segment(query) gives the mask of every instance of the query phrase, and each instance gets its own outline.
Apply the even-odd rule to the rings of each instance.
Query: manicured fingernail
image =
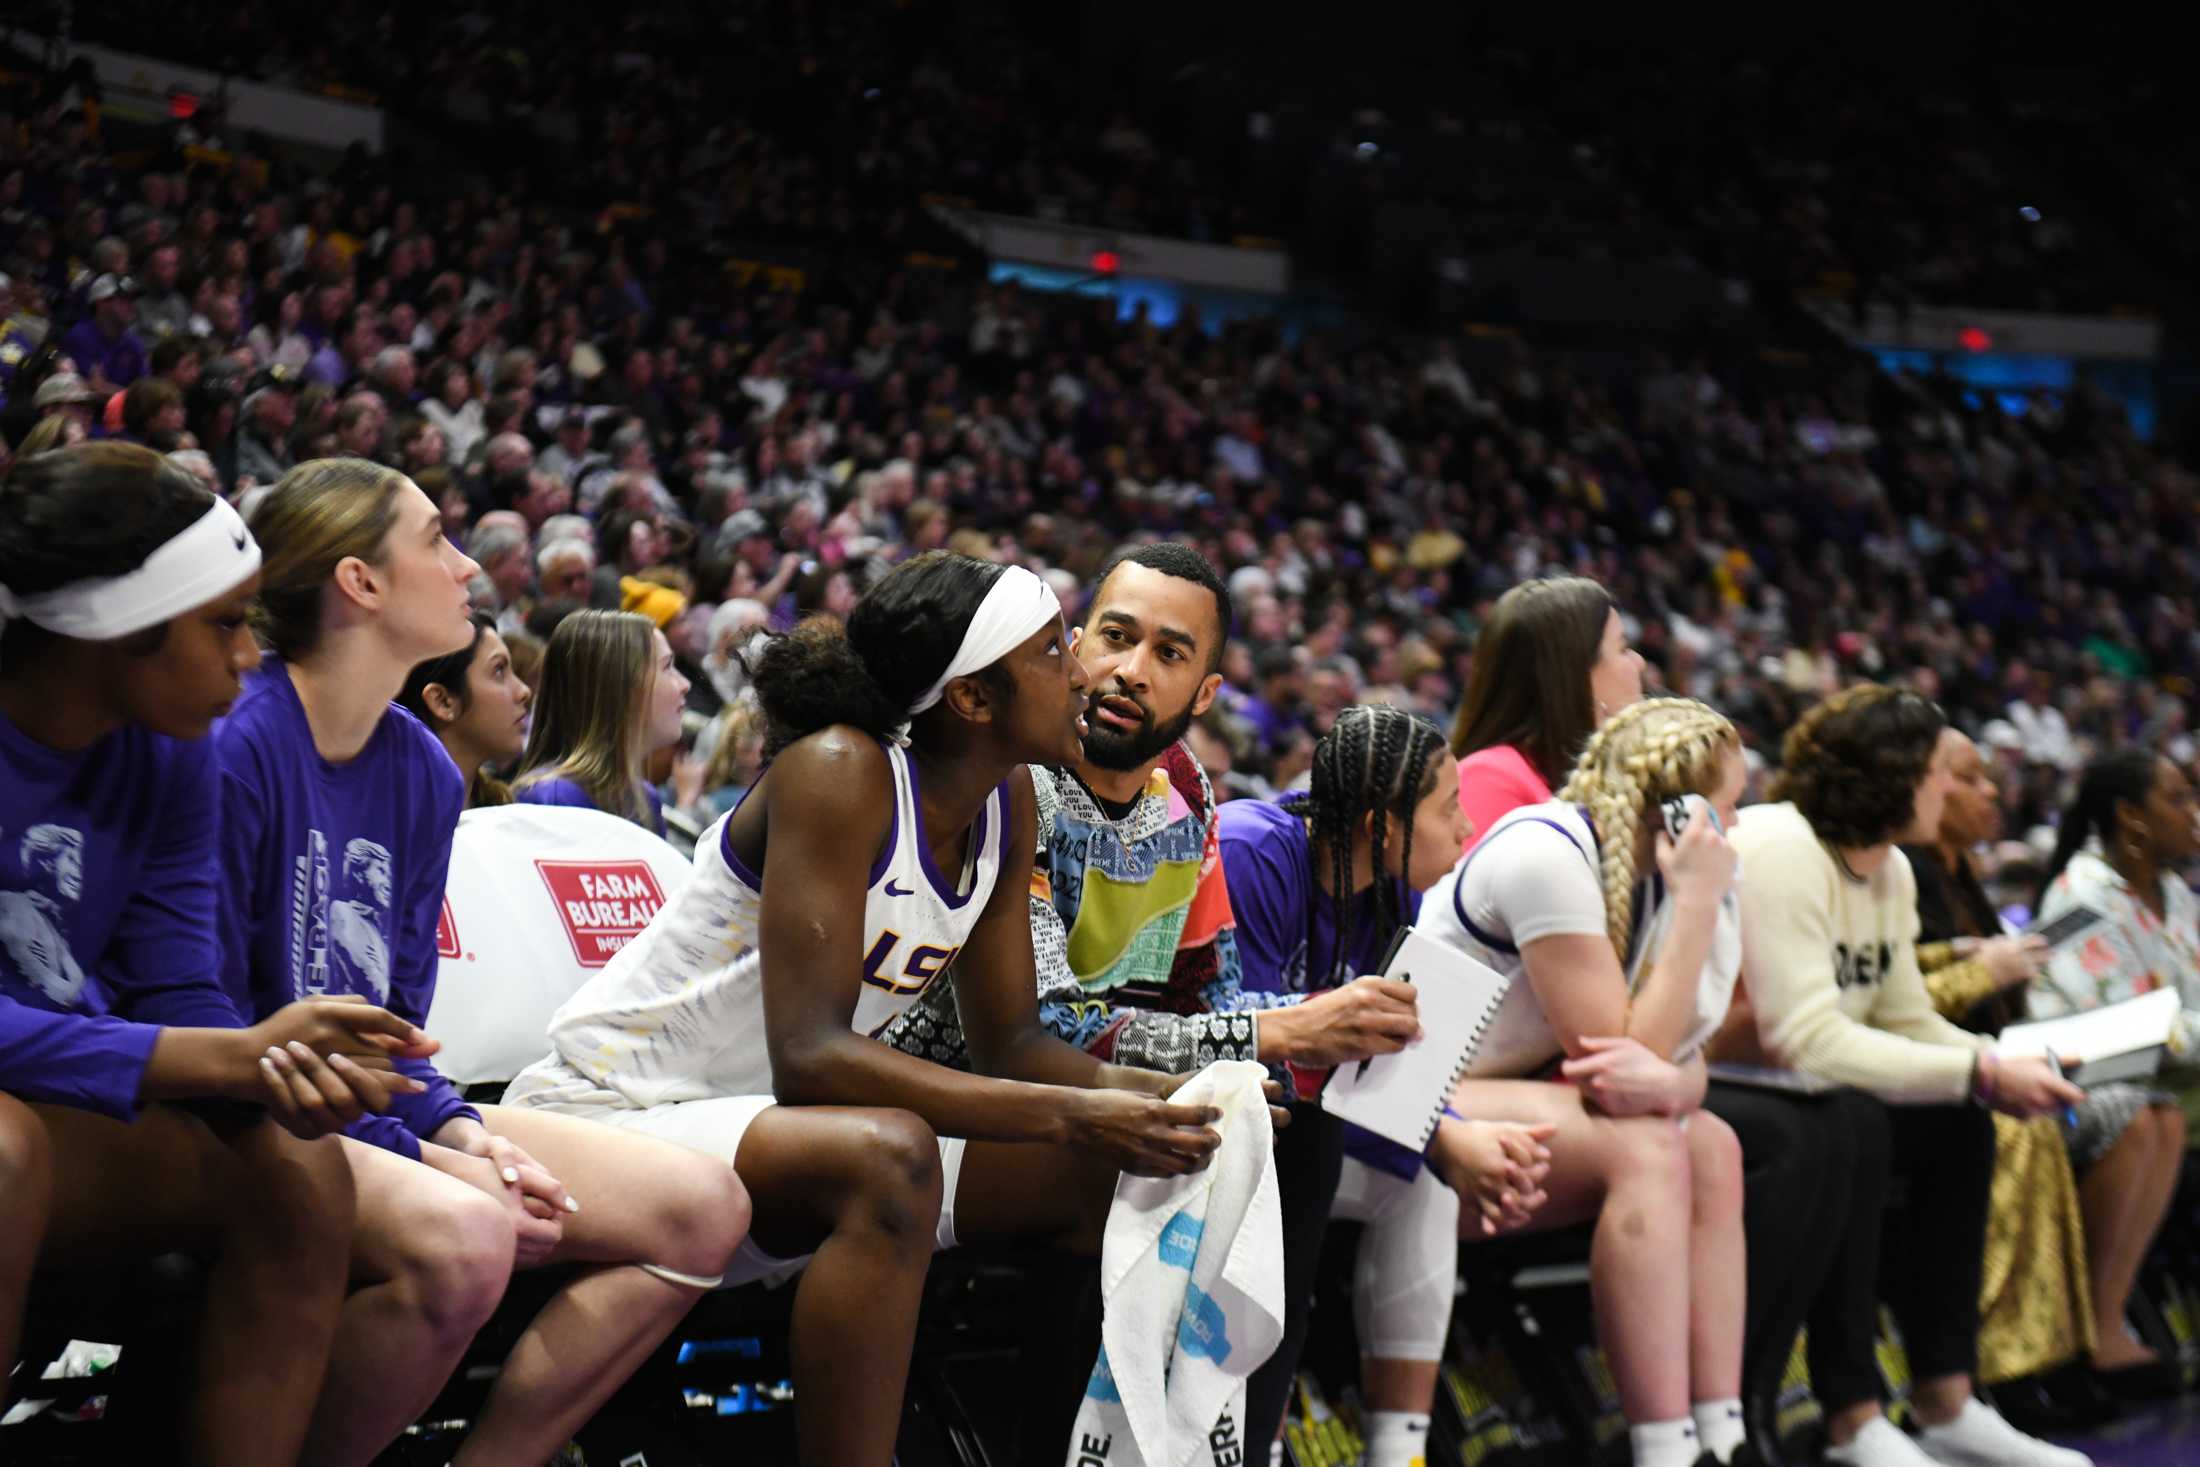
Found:
[[[301,1059],[309,1059],[314,1055],[310,1048],[299,1041],[291,1041],[288,1046],[291,1053]]]
[[[278,1069],[287,1069],[292,1061],[288,1053],[279,1047],[270,1047],[265,1058]]]
[[[278,1073],[271,1060],[264,1056],[259,1059],[259,1064],[265,1073],[271,1077],[275,1077]]]
[[[501,1171],[502,1179],[507,1183],[517,1183],[519,1179],[519,1174],[516,1167],[508,1166]]]
[[[580,1209],[580,1205],[576,1199],[568,1195],[565,1201],[565,1209],[570,1213],[577,1213]]]

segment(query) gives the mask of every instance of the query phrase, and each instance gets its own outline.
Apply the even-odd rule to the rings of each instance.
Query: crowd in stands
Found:
[[[2024,1371],[2090,1354],[2105,1374],[2149,1369],[2116,1310],[2169,1202],[2110,1226],[2088,1212],[2091,1167],[2158,1177],[2183,1144],[2172,1094],[2095,1095],[2066,1142],[2053,1128],[2077,1094],[2038,1062],[1994,1057],[1971,1010],[1982,982],[2080,1008],[2175,979],[2193,991],[2191,721],[2200,686],[2200,481],[2086,388],[2017,416],[1941,377],[1888,377],[1864,361],[1571,356],[1510,334],[1167,324],[952,271],[891,268],[798,291],[732,277],[646,216],[579,227],[516,197],[419,197],[360,156],[316,177],[250,154],[118,147],[94,97],[44,94],[0,141],[0,436],[15,467],[9,696],[93,707],[92,674],[183,679],[190,656],[245,681],[202,754],[180,754],[211,720],[142,690],[107,722],[98,758],[221,760],[219,961],[229,1014],[299,1046],[209,1081],[228,1053],[104,1103],[263,1099],[284,1127],[178,1125],[161,1160],[249,1168],[348,1123],[375,1133],[377,1158],[281,1199],[325,1244],[244,1280],[303,1293],[346,1412],[263,1370],[286,1409],[266,1438],[361,1461],[427,1401],[516,1261],[601,1264],[543,1310],[484,1419],[476,1454],[551,1448],[700,1292],[804,1266],[799,1411],[815,1459],[859,1461],[883,1439],[935,1238],[1091,1242],[1090,1162],[1172,1176],[1204,1160],[1199,1113],[1167,1098],[1203,1062],[1286,1057],[1310,1071],[1398,1046],[1411,1001],[1365,976],[1407,921],[1509,972],[1520,1002],[1429,1153],[1388,1172],[1300,1111],[1276,1143],[1292,1269],[1332,1212],[1368,1222],[1365,1391],[1404,1462],[1435,1385],[1427,1300],[1448,1311],[1459,1237],[1562,1221],[1596,1228],[1604,1288],[1654,1292],[1651,1306],[1600,1310],[1640,1464],[1728,1462],[1804,1317],[1840,1460],[1902,1465],[1871,1374],[1874,1284],[1903,1316],[1935,1460],[2068,1463],[1970,1400],[1996,1320],[1968,1263],[1931,1277],[1878,1242],[1887,1180],[1954,1157],[1943,1194],[1912,1214],[1942,1257],[2007,1221],[1994,1181],[2021,1123],[2104,1253],[2067,1234],[2060,1334]],[[560,1015],[509,1109],[466,1107],[427,1065],[424,943],[461,804],[588,805],[703,838],[688,895]],[[675,124],[710,95],[672,75],[622,74],[613,35],[548,48],[577,68],[514,91],[486,42],[400,49],[359,12],[390,67],[449,66],[520,110],[605,105],[606,169],[692,192],[827,238],[861,227],[873,194],[955,183],[922,74],[872,114],[855,66],[833,83],[843,176],[810,176],[762,137]],[[221,503],[248,523],[200,641],[129,651],[160,619],[92,637],[31,567],[46,512],[121,578]],[[290,873],[315,857],[251,835],[269,809],[306,821],[341,889],[336,986],[371,1005],[290,1004]],[[1854,1106],[1799,1118],[1705,1088],[1739,977],[1764,1057],[1853,1087]],[[2104,963],[2044,977],[2031,948],[1972,957],[2001,908],[2064,904],[2127,895]],[[894,878],[939,898],[902,979],[839,917],[865,906],[863,819]],[[1945,875],[1984,906],[1947,921],[1939,989],[1910,952],[1919,885],[1895,843],[1955,849]],[[1760,1301],[1812,1213],[1762,1205],[1800,1156],[1832,1187],[1812,1292]],[[960,795],[966,870],[943,891],[932,848],[891,850],[921,772]],[[763,950],[828,927],[850,1012],[794,1011]],[[1559,640],[1501,663],[1502,629],[1550,585],[1594,592]],[[1013,839],[1106,824],[1136,838],[1056,843],[1050,894],[1029,897]],[[339,1233],[400,1303],[448,1286],[448,1309],[365,1306],[340,1288]],[[1186,900],[1122,926],[1106,895],[1175,865]],[[111,553],[59,504],[144,489]],[[51,917],[87,869],[27,843],[19,862]],[[386,1002],[392,1082],[331,1060]],[[1629,1208],[1694,1231],[1690,1268],[1644,1253]],[[599,1301],[633,1326],[574,1354],[566,1311]],[[764,935],[702,984],[685,964],[729,925]],[[390,1379],[333,1344],[375,1308]],[[1014,985],[930,983],[966,944]],[[1548,882],[1506,881],[1469,843],[1502,839]],[[1251,1420],[1277,1421],[1289,1369],[1253,1382]],[[697,1014],[740,1028],[739,1054],[695,1044]],[[621,1201],[570,1219],[564,1177]],[[411,912],[399,953],[373,932],[398,898]],[[1946,837],[1942,805],[1968,780],[1977,807]],[[228,1218],[234,1200],[201,1197],[176,1229]],[[79,795],[39,764],[57,824]],[[1660,836],[1665,802],[1694,796],[1696,814]],[[265,669],[243,633],[249,575]],[[668,1037],[621,1048],[639,1013]],[[431,789],[402,814],[374,790]]]

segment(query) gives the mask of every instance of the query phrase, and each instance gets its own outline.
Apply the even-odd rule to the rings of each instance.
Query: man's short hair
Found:
[[[1160,542],[1127,547],[1110,556],[1096,579],[1087,605],[1087,619],[1099,604],[1110,576],[1127,562],[1205,587],[1213,599],[1218,627],[1218,638],[1209,655],[1209,673],[1218,668],[1233,632],[1234,616],[1227,588],[1213,565],[1200,552],[1178,542]]]

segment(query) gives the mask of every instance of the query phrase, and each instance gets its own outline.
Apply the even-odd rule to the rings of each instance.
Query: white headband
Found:
[[[81,580],[50,591],[17,597],[0,585],[0,622],[21,618],[61,635],[89,641],[113,640],[153,627],[235,588],[258,570],[262,553],[238,512],[218,497],[203,516],[150,554],[137,569],[121,576]]]
[[[1010,565],[995,580],[964,633],[958,651],[938,680],[908,708],[908,721],[938,704],[952,680],[970,675],[1000,660],[1039,630],[1060,618],[1061,610],[1057,594],[1041,578],[1023,567]],[[897,738],[906,741],[909,724],[906,720],[897,731]]]

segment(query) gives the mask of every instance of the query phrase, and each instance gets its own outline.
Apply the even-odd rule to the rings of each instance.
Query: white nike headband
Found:
[[[948,685],[957,678],[968,676],[1000,660],[1044,627],[1059,620],[1062,611],[1056,593],[1040,577],[1023,567],[1010,565],[996,578],[966,629],[955,656],[936,682],[910,706],[905,721],[897,731],[897,737],[905,740],[911,720],[941,702]]]
[[[88,641],[111,641],[158,625],[239,586],[260,568],[261,552],[238,512],[218,497],[202,517],[151,553],[138,568],[122,576],[84,579],[46,592],[17,597],[0,585],[0,622],[21,618],[61,635]]]

